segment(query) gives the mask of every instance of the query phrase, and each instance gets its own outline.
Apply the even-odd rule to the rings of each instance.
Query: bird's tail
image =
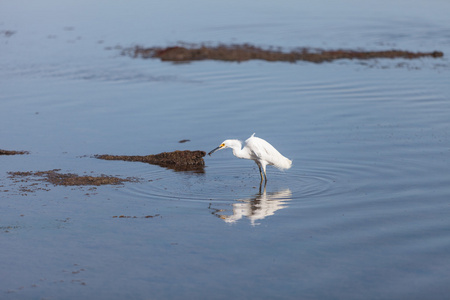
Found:
[[[280,169],[290,169],[292,165],[292,160],[289,159],[285,157],[283,157],[283,159],[278,163],[277,167]]]

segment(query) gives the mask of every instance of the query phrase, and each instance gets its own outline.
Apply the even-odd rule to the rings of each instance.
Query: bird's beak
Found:
[[[222,146],[223,145],[219,146],[214,149],[207,154],[210,156],[211,156],[211,154],[223,148]]]

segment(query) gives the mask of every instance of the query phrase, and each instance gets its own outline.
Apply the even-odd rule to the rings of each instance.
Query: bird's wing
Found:
[[[292,161],[285,157],[276,150],[271,144],[264,140],[253,136],[246,140],[246,144],[245,148],[247,148],[248,153],[251,159],[257,160],[261,162],[265,162],[266,164],[273,165],[278,168],[283,169],[288,169],[292,166]]]
[[[272,164],[272,157],[277,154],[279,154],[279,152],[270,144],[266,141],[260,138],[256,137],[253,136],[246,140],[246,146],[248,149],[250,153],[250,155],[255,157],[256,158],[267,161],[268,163]]]

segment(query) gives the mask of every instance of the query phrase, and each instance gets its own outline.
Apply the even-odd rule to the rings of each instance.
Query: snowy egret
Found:
[[[257,165],[258,165],[261,177],[261,183],[265,178],[265,182],[267,182],[266,167],[268,165],[272,165],[280,169],[288,169],[292,166],[292,161],[282,155],[269,143],[261,138],[255,137],[253,132],[253,135],[245,141],[245,146],[241,149],[242,145],[241,141],[233,139],[226,140],[219,146],[208,153],[210,155],[215,152],[222,149],[231,148],[233,151],[234,156],[244,159],[249,159],[254,160]]]

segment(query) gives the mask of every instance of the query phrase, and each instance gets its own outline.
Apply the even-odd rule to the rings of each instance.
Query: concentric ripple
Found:
[[[260,193],[264,190],[264,185],[260,185],[260,177],[257,167],[252,164],[244,163],[240,160],[226,161],[213,162],[206,168],[204,173],[180,172],[150,166],[145,174],[139,174],[142,179],[141,184],[127,186],[125,190],[133,196],[153,200],[173,200],[205,202],[228,202],[248,198]],[[337,179],[343,171],[330,168],[293,168],[287,171],[281,171],[271,167],[267,169],[268,177],[268,182],[265,188],[265,193],[274,193],[289,190],[289,200],[309,198],[330,195],[338,192],[335,185]]]

